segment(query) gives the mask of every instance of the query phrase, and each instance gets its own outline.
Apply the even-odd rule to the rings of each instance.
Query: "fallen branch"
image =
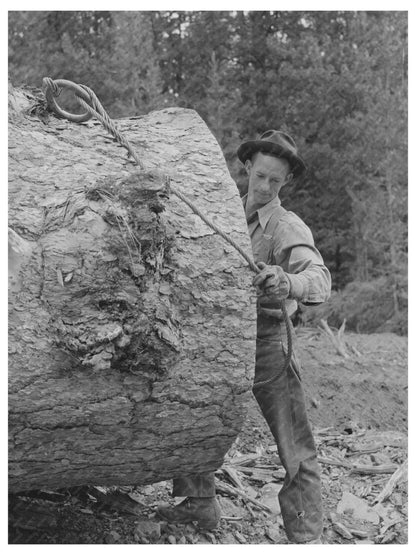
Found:
[[[364,539],[368,537],[369,536],[369,532],[368,531],[350,528],[349,527],[349,531],[355,536],[361,539]]]
[[[229,495],[233,495],[241,498],[251,503],[257,507],[269,513],[272,513],[272,510],[266,505],[258,501],[240,489],[220,481],[217,481],[216,486],[217,491],[222,492]]]
[[[266,468],[258,467],[250,467],[236,466],[235,469],[245,475],[250,479],[255,481],[266,482],[273,481],[277,479],[284,479],[285,471],[281,467],[277,468],[274,466],[270,466]]]
[[[224,465],[221,469],[224,474],[226,474],[231,481],[234,485],[236,487],[242,490],[244,490],[244,486],[240,479],[238,475],[238,472],[236,468],[232,468],[228,465]]]
[[[346,320],[344,319],[343,323],[338,331],[336,337],[330,328],[326,320],[322,319],[320,321],[322,331],[323,330],[331,341],[337,352],[339,354],[345,358],[351,358],[347,352],[346,346],[343,338],[343,334],[345,329]]]
[[[378,465],[376,466],[352,466],[351,472],[361,474],[393,474],[397,469],[397,465]]]
[[[339,436],[343,435],[335,430],[333,426],[330,427],[322,428],[321,428],[314,430],[314,434],[315,436],[319,435],[339,437]]]
[[[384,445],[385,444],[381,443],[380,444],[365,448],[366,447],[354,449],[350,447],[350,452],[347,452],[346,455],[347,457],[351,457],[359,455],[360,456],[366,454],[368,454],[381,451],[383,449]]]
[[[373,505],[380,504],[387,499],[388,499],[394,490],[397,484],[401,481],[403,477],[407,479],[408,461],[407,459],[394,473],[390,478],[386,485],[377,497],[372,502]]]
[[[259,459],[264,457],[264,454],[246,454],[248,455],[244,455],[231,458],[225,460],[225,463],[229,465],[236,466],[250,466],[254,465],[255,461]]]
[[[396,524],[401,524],[402,520],[402,518],[397,518],[393,520],[386,523],[380,530],[380,535],[383,536],[385,535],[388,530],[392,527],[398,525]]]
[[[330,459],[325,457],[318,457],[318,462],[325,465],[343,467],[351,470],[353,467],[353,465],[347,462],[338,461],[334,459]]]
[[[243,500],[244,504],[251,516],[253,520],[256,520],[257,518],[253,510],[250,505],[250,502],[246,500]]]
[[[348,540],[352,540],[353,539],[353,535],[352,534],[342,523],[334,521],[332,525],[333,528],[339,535]]]
[[[362,355],[362,353],[354,346],[350,344],[349,347],[354,353],[355,354],[359,357],[363,356]]]
[[[361,466],[353,465],[349,463],[326,458],[322,457],[318,457],[318,461],[322,464],[333,466],[343,467],[349,469],[352,473],[367,474],[389,474],[393,473],[397,470],[397,466],[393,465]]]

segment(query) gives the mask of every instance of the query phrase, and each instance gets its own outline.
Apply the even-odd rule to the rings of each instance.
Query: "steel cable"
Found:
[[[43,80],[43,87],[49,107],[58,115],[74,122],[86,121],[93,116],[100,121],[105,128],[129,153],[141,170],[144,170],[144,166],[127,138],[123,136],[109,116],[92,89],[84,85],[78,85],[68,80],[53,80],[46,76]],[[166,176],[168,189],[180,199],[214,231],[235,249],[246,261],[252,271],[258,274],[261,270],[244,250],[228,235],[215,224],[191,201],[182,193],[171,185],[169,176]],[[73,90],[80,105],[87,111],[83,114],[72,114],[61,109],[54,98],[60,95],[60,87],[64,86]],[[285,301],[281,301],[280,305],[286,329],[287,341],[287,351],[284,366],[284,371],[290,365],[293,351],[291,321],[286,308]],[[269,379],[255,384],[255,387],[274,381],[276,375]]]

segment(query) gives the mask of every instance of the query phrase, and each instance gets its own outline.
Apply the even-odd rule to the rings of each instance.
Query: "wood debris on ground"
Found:
[[[247,452],[247,445],[240,446],[238,439],[227,456],[222,467],[216,473],[217,495],[221,506],[222,518],[218,529],[209,532],[200,530],[195,524],[179,525],[169,524],[160,520],[155,511],[158,504],[169,500],[173,503],[178,501],[170,498],[170,482],[165,482],[139,487],[81,487],[68,490],[32,492],[11,496],[9,502],[9,543],[77,543],[208,544],[282,544],[287,543],[278,501],[278,492],[283,483],[284,471],[274,446],[263,442],[255,445],[255,452]],[[332,428],[314,430],[322,472],[323,494],[325,511],[324,540],[328,544],[393,543],[407,543],[407,439],[403,432],[382,432],[357,428],[340,431]]]

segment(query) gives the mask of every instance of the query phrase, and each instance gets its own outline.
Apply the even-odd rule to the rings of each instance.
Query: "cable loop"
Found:
[[[98,119],[110,134],[118,141],[120,145],[126,148],[129,154],[134,160],[139,167],[143,170],[144,166],[130,143],[119,131],[109,116],[96,95],[93,90],[85,85],[79,85],[64,79],[53,80],[46,76],[43,80],[43,89],[49,106],[56,114],[69,120],[78,123],[89,120],[93,116]],[[87,111],[83,114],[72,114],[61,109],[54,98],[62,92],[59,86],[66,87],[74,91],[79,104]]]
[[[67,88],[74,91],[79,102],[80,97],[87,103],[90,103],[90,97],[83,87],[68,80],[63,79],[53,80],[47,76],[43,80],[43,89],[49,107],[59,116],[67,119],[73,122],[79,123],[87,121],[93,116],[88,110],[82,114],[74,114],[62,109],[54,98],[60,95],[63,87]]]

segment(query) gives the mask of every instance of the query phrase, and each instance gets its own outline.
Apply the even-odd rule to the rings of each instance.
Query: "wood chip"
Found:
[[[364,539],[368,537],[369,536],[369,532],[368,531],[350,528],[349,529],[349,530],[353,535],[362,539]]]
[[[227,465],[222,465],[224,466],[220,469],[222,470],[224,474],[226,474],[231,481],[233,485],[240,489],[244,491],[245,488],[240,478],[236,469],[231,467]]]
[[[257,454],[249,454],[245,455],[231,458],[226,461],[226,463],[234,466],[238,465],[239,466],[252,466],[254,465],[256,460],[263,457],[263,455]]]
[[[402,479],[407,479],[408,463],[407,459],[400,467],[396,469],[394,473],[389,480],[386,485],[380,493],[374,500],[372,504],[376,505],[381,503],[390,497],[396,486]]]
[[[349,540],[353,540],[353,536],[351,532],[342,524],[338,522],[333,522],[332,526],[335,531],[344,538]]]
[[[245,475],[250,479],[255,481],[264,482],[274,481],[275,477],[274,475],[276,471],[275,467],[271,467],[270,470],[254,467],[244,467],[238,466],[238,470]]]

